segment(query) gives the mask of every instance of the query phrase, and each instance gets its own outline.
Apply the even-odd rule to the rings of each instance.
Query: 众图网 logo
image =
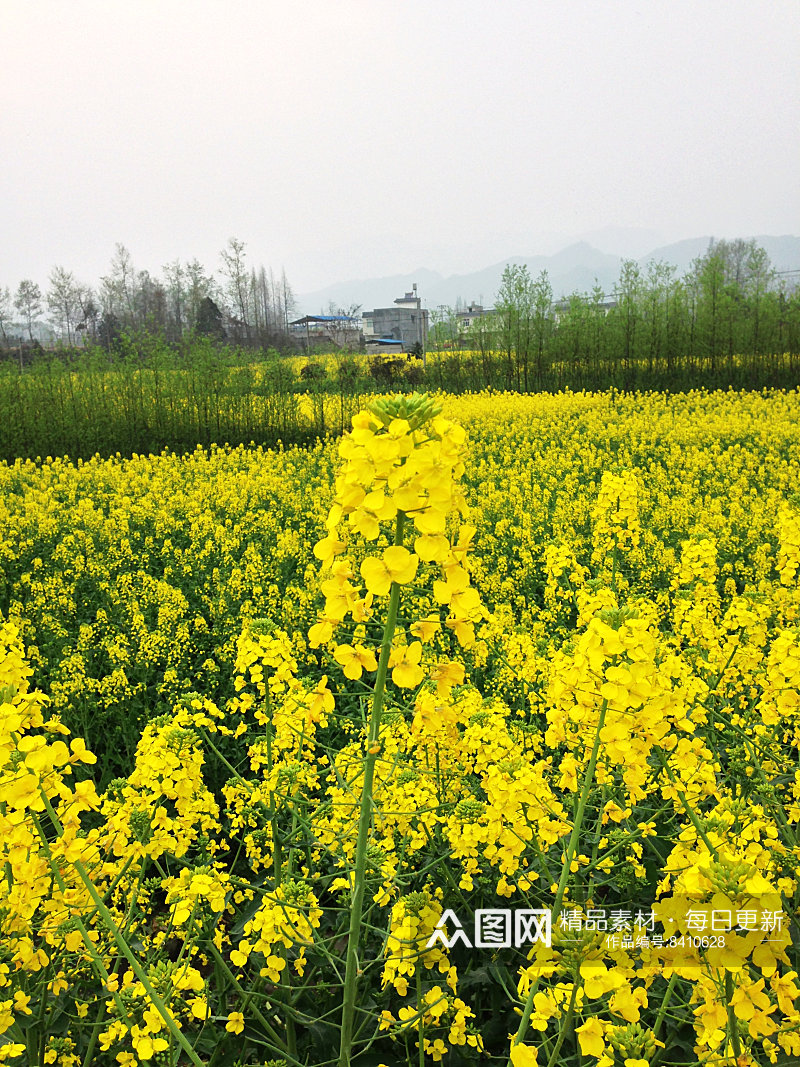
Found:
[[[459,943],[469,948],[518,948],[539,942],[550,948],[552,929],[551,911],[544,909],[477,909],[474,915],[474,932],[471,928],[472,938],[452,909],[447,909],[441,916],[425,947],[431,948],[439,941],[446,950]],[[446,925],[452,931],[450,937],[445,929]]]

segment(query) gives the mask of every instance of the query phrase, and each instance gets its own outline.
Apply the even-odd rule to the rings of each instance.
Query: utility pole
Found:
[[[417,283],[413,283],[412,289],[414,293],[416,306],[418,313],[418,342],[422,353],[423,369],[426,367],[426,350],[424,324],[424,316],[421,303],[421,299],[418,294],[417,289]]]

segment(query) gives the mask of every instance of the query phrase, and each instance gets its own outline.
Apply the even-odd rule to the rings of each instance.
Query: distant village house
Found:
[[[422,307],[415,284],[412,291],[395,300],[393,307],[376,309],[362,313],[362,328],[367,352],[374,352],[390,350],[409,352],[418,347],[422,349],[426,348],[428,333],[428,311]]]
[[[337,348],[353,351],[360,349],[362,342],[361,324],[358,317],[331,314],[329,315],[307,315],[289,323],[290,334],[299,345],[309,352],[313,345],[332,345]]]

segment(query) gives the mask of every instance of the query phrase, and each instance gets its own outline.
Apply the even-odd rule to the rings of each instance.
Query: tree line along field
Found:
[[[509,262],[504,269],[492,312],[465,323],[464,304],[430,306],[430,347],[519,351],[518,388],[529,388],[545,370],[545,360],[578,362],[581,348],[606,362],[638,359],[674,365],[685,359],[710,359],[712,369],[721,358],[739,352],[761,354],[798,350],[800,320],[796,269],[778,269],[755,239],[740,239],[715,241],[682,272],[666,260],[620,260],[619,276],[605,293],[597,278],[591,291],[555,294],[547,270],[531,277],[527,263]],[[135,268],[130,252],[118,243],[107,273],[94,288],[83,284],[61,265],[52,269],[46,294],[31,278],[21,281],[13,299],[9,288],[0,285],[0,358],[18,358],[21,366],[41,350],[45,312],[51,337],[63,350],[79,350],[99,344],[108,351],[133,335],[152,334],[177,347],[191,337],[203,337],[254,350],[274,347],[286,353],[310,341],[291,329],[299,308],[287,278],[248,265],[244,243],[232,237],[220,255],[222,270],[217,278],[198,261],[167,263],[160,278]],[[348,325],[328,338],[334,348],[348,347],[359,331],[354,325],[362,305],[343,307],[330,303],[328,313],[346,318]]]
[[[76,331],[61,329],[63,343],[49,353],[0,344],[0,457],[90,456],[192,450],[199,444],[300,444],[343,432],[367,395],[385,391],[439,390],[457,394],[482,391],[552,392],[609,389],[676,392],[694,389],[795,388],[800,384],[800,287],[792,283],[796,272],[776,273],[764,249],[742,240],[714,242],[681,279],[667,263],[651,263],[645,272],[633,261],[624,262],[612,295],[596,290],[556,301],[546,271],[532,279],[525,264],[507,265],[492,313],[477,317],[467,329],[456,307],[433,310],[426,353],[370,356],[341,350],[292,355],[288,288],[246,273],[239,241],[228,257],[228,331],[221,310],[212,330],[197,315],[210,281],[195,263],[185,275],[171,264],[169,284],[156,302],[149,277],[138,282],[127,251],[120,247],[101,299],[89,301],[98,317],[101,303],[114,329],[83,328],[84,345],[76,347]],[[71,282],[61,272],[52,303],[57,321],[71,322],[64,308]],[[273,297],[281,307],[266,313]]]
[[[347,415],[346,435],[302,447],[222,447],[156,455],[21,460],[0,466],[0,724],[0,901],[0,1058],[24,1064],[402,1064],[736,1065],[796,1062],[800,1054],[797,970],[800,662],[800,399],[795,391],[473,394],[428,400],[412,395],[366,399]],[[474,915],[551,915],[551,941],[472,945]],[[430,940],[447,908],[470,935],[457,941]]]

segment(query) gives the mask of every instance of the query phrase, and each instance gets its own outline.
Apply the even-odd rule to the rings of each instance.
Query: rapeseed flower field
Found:
[[[386,396],[367,401],[343,438],[302,449],[214,448],[194,454],[22,461],[0,468],[0,1063],[80,1065],[465,1065],[636,1067],[701,1064],[716,1067],[800,1063],[798,932],[800,781],[800,396],[795,392]]]

